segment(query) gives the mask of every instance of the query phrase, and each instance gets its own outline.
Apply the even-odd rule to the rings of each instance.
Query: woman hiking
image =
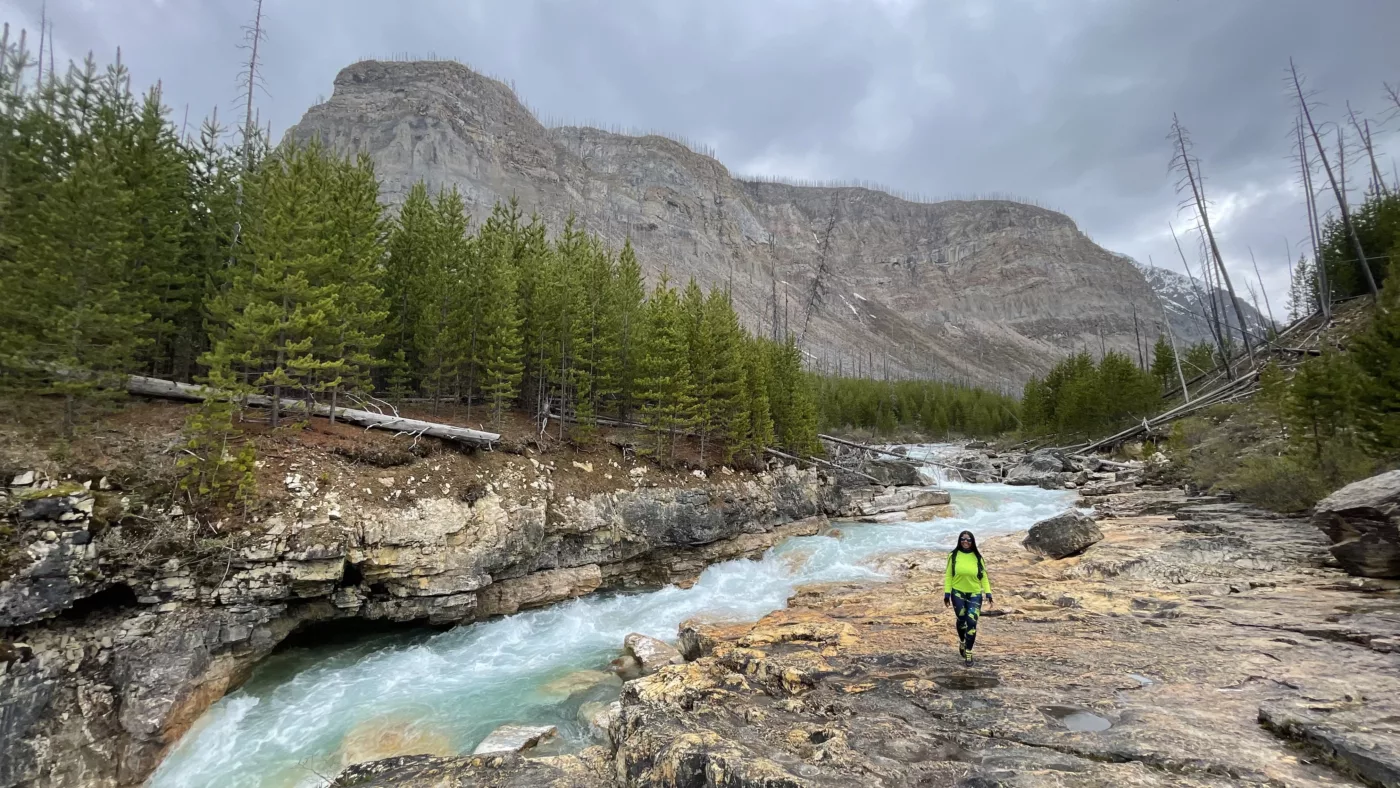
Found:
[[[945,572],[945,607],[951,606],[955,614],[960,653],[966,665],[971,667],[978,620],[984,597],[988,608],[992,605],[991,587],[982,556],[977,547],[974,535],[969,531],[961,531],[957,546],[951,551]]]

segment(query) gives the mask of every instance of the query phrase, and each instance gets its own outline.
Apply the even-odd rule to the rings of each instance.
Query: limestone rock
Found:
[[[580,567],[540,571],[522,577],[493,583],[478,593],[478,613],[483,616],[512,614],[521,610],[570,599],[596,591],[602,584],[601,570],[596,564]]]
[[[578,715],[579,721],[588,727],[590,734],[597,740],[611,744],[611,730],[621,717],[622,707],[620,701],[614,701],[610,703],[594,702],[585,703],[580,707]]]
[[[554,726],[503,725],[495,730],[473,750],[473,756],[498,755],[517,753],[533,748],[556,735],[558,729]]]
[[[997,200],[916,203],[861,188],[814,188],[737,180],[721,162],[660,136],[631,137],[582,127],[544,128],[507,86],[453,62],[360,62],[338,73],[330,100],[310,108],[287,137],[304,143],[316,135],[336,153],[366,153],[373,161],[384,201],[398,205],[415,182],[460,189],[472,215],[485,215],[493,204],[518,194],[523,212],[536,213],[556,231],[571,212],[617,249],[629,235],[649,282],[669,266],[673,278],[695,277],[703,288],[725,285],[734,270],[747,273],[732,287],[736,308],[745,324],[754,324],[770,308],[767,282],[781,260],[815,259],[822,239],[819,229],[834,209],[840,218],[826,257],[830,280],[842,283],[829,297],[832,307],[814,311],[805,349],[816,357],[864,355],[871,347],[888,351],[890,369],[939,372],[989,386],[1021,385],[1031,375],[1044,374],[1060,354],[1044,352],[1046,344],[1067,351],[1103,336],[1108,348],[1128,352],[1135,344],[1132,304],[1148,336],[1163,332],[1166,322],[1143,275],[1129,260],[1098,247],[1065,215],[1029,205]],[[812,273],[784,271],[796,293],[810,290]]]
[[[651,675],[667,664],[680,664],[684,659],[678,650],[661,640],[638,633],[632,633],[627,636],[624,642],[624,648],[640,663],[642,675]]]
[[[917,487],[898,487],[882,491],[871,490],[861,495],[852,495],[852,513],[865,517],[892,512],[902,512],[912,509],[943,505],[950,502],[952,496],[945,490],[928,490]]]
[[[912,461],[903,459],[887,457],[880,457],[862,463],[857,470],[867,475],[879,479],[881,484],[888,486],[917,486],[923,484],[918,472],[919,465]]]
[[[603,685],[619,685],[618,677],[613,672],[594,670],[582,670],[573,672],[542,685],[539,690],[542,695],[562,699],[567,698]]]
[[[1313,522],[1332,540],[1331,552],[1351,574],[1372,577],[1400,577],[1400,470],[1395,470],[1347,485],[1314,506]]]
[[[1103,539],[1103,534],[1092,518],[1077,510],[1073,510],[1039,522],[1032,526],[1022,543],[1028,550],[1053,559],[1060,559],[1077,554]]]
[[[1136,483],[1131,480],[1119,480],[1117,481],[1107,481],[1090,483],[1081,488],[1079,492],[1082,497],[1093,497],[1119,494],[1136,490]]]
[[[1038,485],[1045,480],[1059,481],[1059,474],[1077,470],[1061,451],[1047,449],[1025,455],[1006,472],[1005,484],[1032,486]]]

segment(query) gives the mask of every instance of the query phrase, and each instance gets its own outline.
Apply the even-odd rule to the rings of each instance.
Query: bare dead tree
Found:
[[[1371,190],[1373,194],[1381,195],[1386,193],[1386,187],[1376,158],[1368,119],[1358,120],[1355,112],[1348,101],[1347,104],[1348,114],[1352,125],[1360,140],[1360,144],[1368,159],[1371,171]]]
[[[1342,223],[1352,243],[1353,250],[1357,257],[1356,263],[1360,268],[1373,300],[1378,299],[1378,291],[1348,207],[1345,191],[1340,184],[1328,157],[1316,125],[1312,118],[1311,110],[1303,90],[1296,66],[1290,57],[1290,72],[1300,108],[1309,129],[1321,162],[1327,175],[1340,211]],[[1341,129],[1339,125],[1338,130],[1340,137]],[[1320,259],[1317,266],[1321,267]]]
[[[251,168],[251,163],[253,140],[257,133],[254,117],[254,96],[255,88],[261,85],[259,71],[259,47],[266,34],[262,26],[263,14],[263,0],[255,0],[255,12],[253,22],[244,27],[245,41],[239,47],[249,51],[249,58],[246,68],[240,75],[241,84],[247,89],[244,97],[245,121],[243,127],[243,153],[245,170]]]
[[[1207,300],[1202,294],[1185,256],[1173,226],[1169,222],[1169,227],[1176,247],[1192,287],[1204,320],[1210,330],[1222,359],[1229,357],[1219,320],[1219,316],[1214,307],[1214,301],[1210,302],[1210,313],[1207,312]]]
[[[1142,340],[1140,332],[1139,323],[1136,313],[1136,307],[1135,303],[1130,303],[1134,325],[1135,339],[1135,347],[1138,358],[1139,369],[1144,369],[1146,368],[1143,350]]]
[[[44,64],[45,38],[47,26],[47,0],[41,5],[41,15],[40,38],[38,57],[38,66],[36,80],[36,88],[41,89],[43,84]]]
[[[812,288],[804,312],[802,328],[798,342],[799,348],[805,347],[805,338],[812,314],[816,305],[821,299],[824,294],[825,279],[828,274],[828,261],[831,237],[837,220],[837,212],[834,207],[829,216],[818,244],[818,254]]]
[[[1190,395],[1181,365],[1181,355],[1175,342],[1174,333],[1159,293],[1154,288],[1153,293],[1158,302],[1158,307],[1162,310],[1165,320],[1167,333],[1172,350],[1176,370],[1185,402],[1190,404]],[[1149,265],[1155,274],[1155,263],[1149,254]]]
[[[1264,285],[1252,248],[1248,247],[1249,252],[1260,290],[1263,294],[1265,305],[1271,326],[1273,330],[1277,330],[1277,324],[1275,320],[1267,294],[1267,290]],[[1258,307],[1256,303],[1256,311],[1258,311]]]
[[[1183,183],[1189,186],[1194,204],[1200,220],[1202,230],[1209,244],[1209,250],[1217,268],[1217,272],[1224,283],[1239,323],[1241,335],[1248,357],[1253,358],[1253,344],[1246,327],[1244,314],[1223,261],[1219,248],[1210,225],[1208,207],[1204,192],[1204,184],[1199,172],[1199,162],[1190,153],[1189,135],[1174,113],[1171,137],[1175,137],[1177,150],[1172,163],[1183,172],[1183,180],[1178,183],[1178,191],[1182,190]]]
[[[1312,182],[1312,161],[1307,149],[1301,111],[1295,125],[1298,150],[1298,158],[1301,181],[1304,190],[1309,232],[1313,255],[1313,273],[1318,287],[1318,308],[1325,321],[1331,319],[1331,293],[1325,268],[1321,261],[1320,236],[1315,192]]]

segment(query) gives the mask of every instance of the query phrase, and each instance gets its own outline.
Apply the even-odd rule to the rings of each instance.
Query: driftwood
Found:
[[[771,448],[764,448],[765,452],[777,457],[799,463],[805,462],[830,468],[838,472],[852,474],[868,480],[877,485],[885,486],[884,482],[873,476],[838,465],[829,461],[813,457],[802,458]]]
[[[425,435],[453,441],[474,447],[491,448],[501,439],[499,434],[450,425],[364,411],[317,404],[309,408],[310,415],[330,418],[333,410],[335,419],[370,429],[383,429],[411,435]],[[196,402],[205,400],[210,390],[206,387],[154,378],[138,376],[130,376],[126,388],[129,393],[140,396]],[[308,412],[306,402],[283,398],[280,407],[289,412]],[[263,395],[249,395],[243,399],[248,404],[263,407],[270,407],[274,399]]]
[[[818,434],[819,438],[833,443],[901,459],[915,465],[929,465],[959,472],[961,474],[980,475],[1000,481],[1000,476],[989,472],[963,468],[927,459],[916,459],[890,451],[846,440],[823,434]]]

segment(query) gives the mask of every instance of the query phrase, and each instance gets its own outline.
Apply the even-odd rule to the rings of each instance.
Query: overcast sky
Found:
[[[331,93],[335,72],[357,59],[400,55],[452,57],[509,82],[542,119],[665,132],[711,146],[732,172],[809,179],[865,180],[932,197],[1011,193],[1063,211],[1104,247],[1180,270],[1167,222],[1184,229],[1192,220],[1178,213],[1167,136],[1174,111],[1194,135],[1224,253],[1237,277],[1252,276],[1247,249],[1253,247],[1278,312],[1286,284],[1285,241],[1302,250],[1307,229],[1290,156],[1295,109],[1283,79],[1291,55],[1318,94],[1320,119],[1343,120],[1347,101],[1373,124],[1392,116],[1381,83],[1400,85],[1400,2],[1390,0],[548,0],[265,0],[264,82],[256,105],[277,139],[312,103]],[[243,26],[252,16],[254,0],[47,0],[59,61],[91,51],[104,62],[120,47],[138,85],[161,79],[175,120],[236,112]],[[43,0],[0,0],[2,19],[37,33]],[[1400,119],[1374,131],[1388,178],[1400,152]]]

